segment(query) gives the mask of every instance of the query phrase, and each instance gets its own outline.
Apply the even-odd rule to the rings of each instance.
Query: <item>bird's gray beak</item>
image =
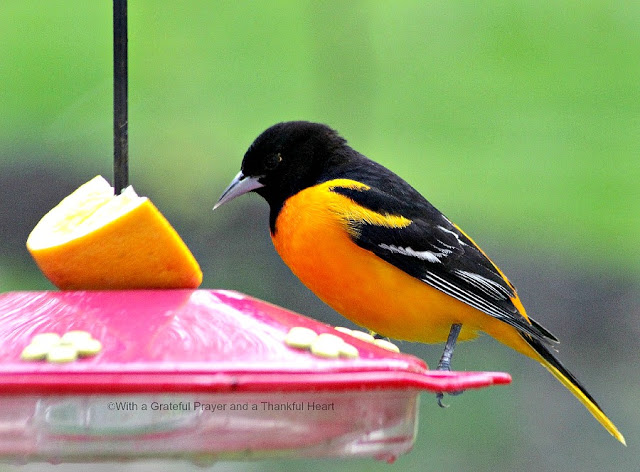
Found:
[[[226,188],[213,208],[214,210],[237,197],[254,190],[262,187],[265,185],[258,181],[259,177],[247,177],[241,172],[239,172],[227,188]]]

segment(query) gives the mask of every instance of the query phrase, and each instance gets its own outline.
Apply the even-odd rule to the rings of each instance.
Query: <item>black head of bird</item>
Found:
[[[348,147],[345,140],[333,129],[323,124],[300,121],[278,123],[269,128],[257,137],[245,154],[240,171],[222,194],[214,209],[241,195],[253,191],[261,196],[274,208],[280,207],[285,200],[307,186],[317,183],[320,176],[327,176],[327,169],[336,168],[354,157],[355,151]]]

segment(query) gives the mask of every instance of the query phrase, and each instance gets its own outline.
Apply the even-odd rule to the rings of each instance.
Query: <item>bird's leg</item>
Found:
[[[451,360],[458,336],[460,332],[462,325],[458,323],[452,325],[444,349],[443,353],[438,363],[436,370],[443,371],[450,371]]]
[[[451,371],[451,360],[458,336],[461,330],[462,324],[457,323],[452,325],[445,346],[443,353],[438,363],[436,370],[441,371]],[[445,408],[449,406],[444,404],[443,405],[442,400],[444,395],[443,392],[438,392],[436,395],[437,402],[440,407]],[[452,392],[451,395],[458,395],[462,393],[462,391],[458,392]]]

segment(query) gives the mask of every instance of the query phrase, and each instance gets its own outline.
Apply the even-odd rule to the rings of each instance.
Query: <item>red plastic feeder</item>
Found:
[[[419,391],[446,392],[510,383],[510,376],[506,373],[429,371],[423,361],[409,355],[396,354],[337,331],[332,327],[236,292],[217,290],[145,290],[141,291],[13,292],[0,295],[0,458],[19,461],[43,460],[52,462],[176,458],[200,461],[237,458],[347,456],[370,456],[389,461],[410,450],[415,439]],[[65,363],[20,360],[22,350],[37,333],[61,333],[84,329],[104,345],[99,355]],[[351,359],[324,359],[284,344],[286,333],[295,325],[338,335],[357,348],[361,356]]]

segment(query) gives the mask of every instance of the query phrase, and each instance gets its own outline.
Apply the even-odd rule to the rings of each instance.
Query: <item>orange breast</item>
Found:
[[[355,204],[349,199],[329,190],[331,183],[305,189],[287,200],[276,221],[276,231],[272,239],[277,251],[296,276],[322,300],[344,316],[359,325],[391,338],[431,343],[446,341],[452,323],[462,323],[463,327],[459,340],[474,338],[478,331],[485,331],[510,345],[520,339],[515,329],[437,290],[377,257],[371,252],[361,248],[351,240],[345,224],[345,216]]]

